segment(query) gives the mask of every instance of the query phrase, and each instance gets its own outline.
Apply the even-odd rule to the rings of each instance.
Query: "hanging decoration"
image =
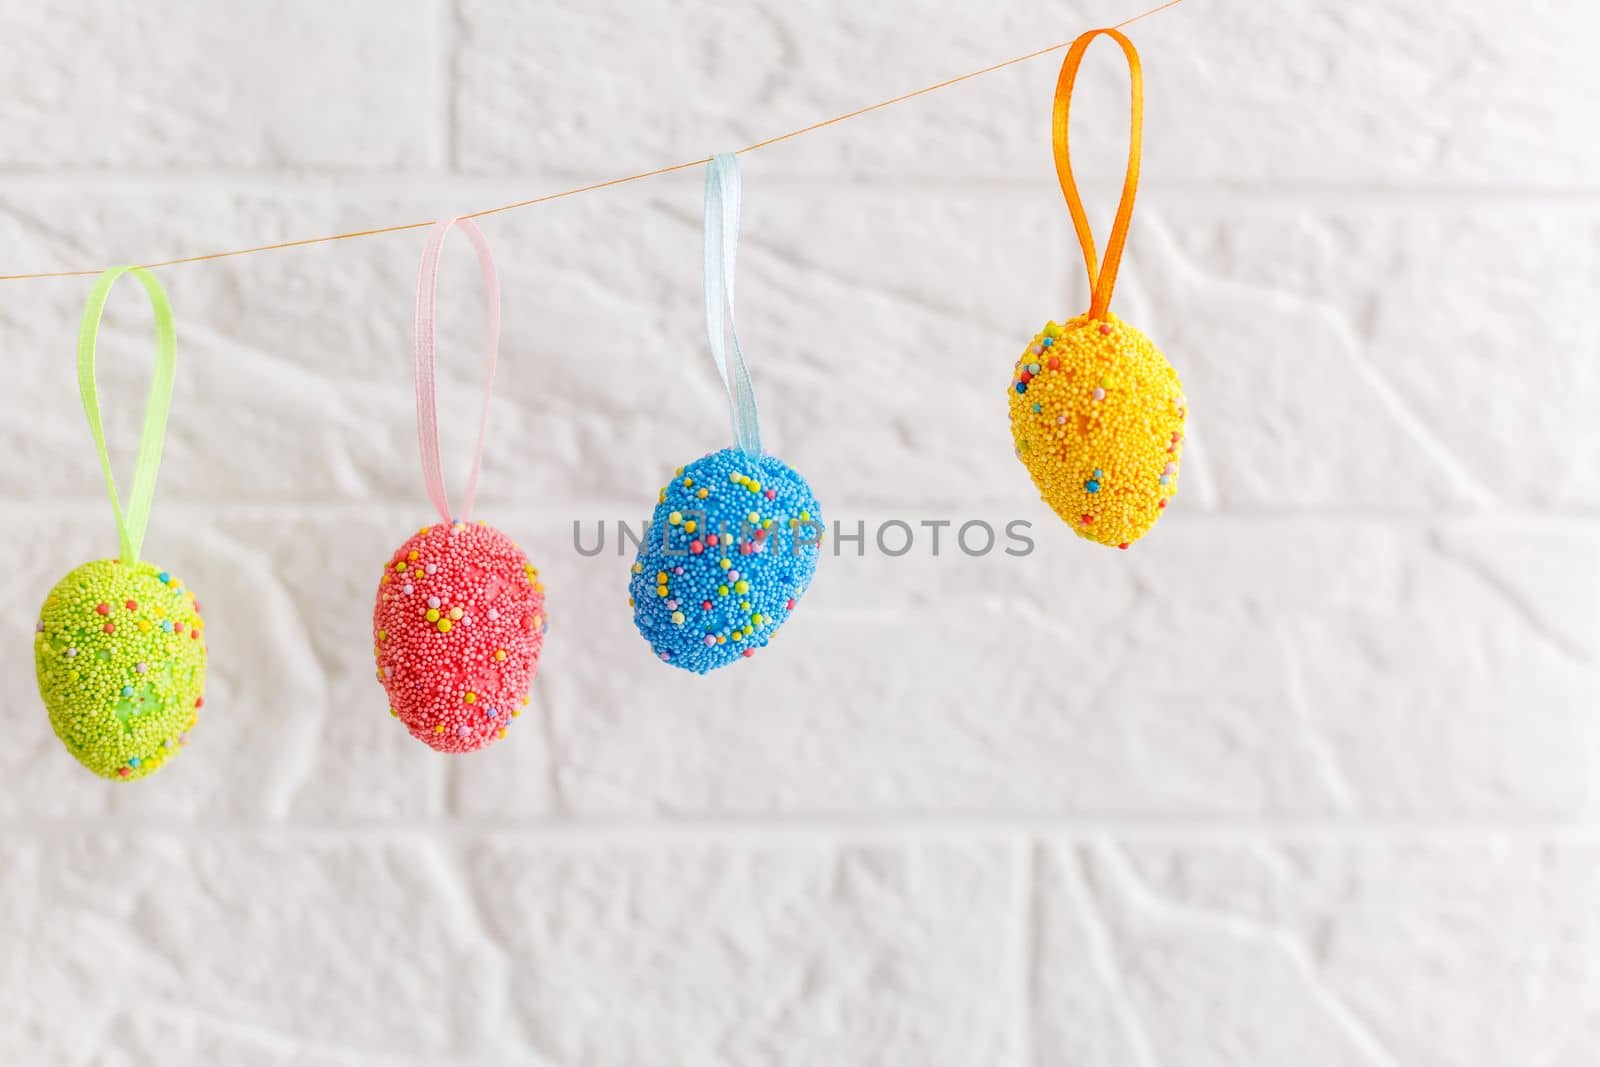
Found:
[[[57,583],[45,599],[36,628],[35,655],[38,688],[57,737],[86,768],[111,780],[130,780],[154,774],[186,743],[203,704],[207,651],[199,603],[178,577],[140,557],[155,490],[175,375],[176,334],[167,296],[154,276],[139,268],[117,267],[103,272],[93,287],[83,314],[77,359],[80,393],[118,526],[120,557],[82,564]],[[128,508],[122,506],[106,445],[95,375],[96,345],[104,304],[115,281],[130,272],[144,287],[154,310],[157,345]]]
[[[1088,31],[1071,44],[1060,70],[1053,108],[1053,147],[1057,172],[1084,256],[1091,293],[1089,310],[1062,323],[1049,322],[1031,341],[1015,364],[1008,392],[1014,447],[1046,503],[1083,538],[1125,549],[1150,529],[1175,493],[1185,434],[1186,402],[1175,370],[1146,336],[1111,313],[1109,307],[1131,217],[1139,175],[1142,123],[1142,74],[1137,50],[1116,28]],[[1122,193],[1102,263],[1097,266],[1096,246],[1072,171],[1068,144],[1070,105],[1078,69],[1089,43],[1102,34],[1114,39],[1126,56],[1131,76],[1130,152]]]
[[[740,172],[735,154],[719,154],[707,163],[704,234],[707,330],[712,354],[728,398],[734,445],[678,468],[660,494],[648,529],[640,544],[629,585],[635,625],[661,661],[700,674],[754,655],[786,621],[811,582],[820,554],[822,523],[818,501],[802,476],[780,459],[763,453],[753,388],[734,324],[734,285],[741,196]]]
[[[419,442],[426,490],[442,521],[422,528],[391,555],[381,578],[372,619],[378,678],[388,694],[391,714],[400,719],[413,736],[442,752],[468,752],[501,738],[528,700],[548,624],[540,575],[517,544],[500,531],[471,518],[483,450],[499,341],[500,303],[498,276],[487,241],[473,221],[459,218],[436,223],[428,234],[418,274],[415,323],[415,369]],[[457,225],[474,246],[487,288],[488,338],[484,393],[472,463],[460,509],[453,512],[448,501],[440,457],[436,395],[435,330],[439,259],[445,237]]]

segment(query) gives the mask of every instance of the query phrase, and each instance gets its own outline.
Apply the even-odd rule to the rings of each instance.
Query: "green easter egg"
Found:
[[[56,735],[82,764],[100,776],[120,781],[141,778],[161,768],[185,743],[202,705],[207,646],[198,602],[176,577],[144,561],[130,567],[117,560],[100,560],[77,567],[54,587],[42,606],[34,640],[38,687]]]

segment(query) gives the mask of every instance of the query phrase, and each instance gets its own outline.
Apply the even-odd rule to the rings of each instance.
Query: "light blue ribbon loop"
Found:
[[[751,379],[741,350],[734,321],[735,273],[741,199],[740,167],[734,153],[713,155],[706,169],[704,235],[706,316],[711,352],[727,391],[735,444],[750,457],[762,457],[757,407]],[[731,350],[726,344],[731,336]]]

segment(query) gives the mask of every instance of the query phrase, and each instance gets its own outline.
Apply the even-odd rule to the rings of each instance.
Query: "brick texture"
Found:
[[[729,440],[703,333],[699,174],[693,170],[483,220],[503,269],[506,322],[478,515],[517,537],[545,573],[552,626],[531,706],[488,752],[446,759],[407,738],[371,675],[370,612],[380,561],[429,514],[418,471],[409,358],[417,232],[166,271],[182,339],[179,381],[147,556],[182,575],[205,601],[213,659],[205,713],[189,751],[155,778],[119,789],[80,770],[54,739],[32,685],[35,605],[66,570],[117,547],[71,364],[85,279],[0,283],[2,545],[0,691],[9,714],[0,766],[0,1064],[327,1067],[945,1067],[1589,1067],[1600,1058],[1596,661],[1600,654],[1600,341],[1588,322],[1600,279],[1593,5],[1535,4],[1509,29],[1505,4],[1192,2],[1135,26],[1147,73],[1146,177],[1114,307],[1162,346],[1183,378],[1194,416],[1181,493],[1150,537],[1125,555],[1080,543],[1040,504],[1010,450],[1002,391],[1020,344],[1086,302],[1081,264],[1048,158],[1049,57],[748,156],[738,313],[771,447],[808,476],[840,534],[792,623],[752,662],[700,679],[662,668],[632,630],[616,523],[641,524],[671,468]],[[1127,16],[1128,2],[485,2],[66,5],[20,0],[0,14],[10,85],[0,104],[0,274],[162,258],[468,211],[744,144]],[[445,255],[441,347],[446,464],[458,478],[472,437],[482,307],[465,242]],[[1085,69],[1076,139],[1095,220],[1108,218],[1124,152],[1126,73],[1097,46]],[[99,373],[119,471],[130,465],[150,347],[148,314],[130,287],[112,297]],[[954,531],[971,521],[1002,531],[995,550],[963,553]],[[903,557],[876,543],[898,521],[916,534]],[[1027,523],[1028,555],[1005,554],[1012,523]]]

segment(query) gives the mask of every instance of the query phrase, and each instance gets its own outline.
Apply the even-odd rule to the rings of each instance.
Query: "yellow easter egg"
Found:
[[[1015,364],[1008,393],[1014,448],[1046,503],[1084,539],[1125,549],[1152,527],[1177,489],[1187,407],[1175,369],[1145,335],[1107,312],[1099,319],[1084,314],[1061,324],[1051,322],[1033,338]]]

